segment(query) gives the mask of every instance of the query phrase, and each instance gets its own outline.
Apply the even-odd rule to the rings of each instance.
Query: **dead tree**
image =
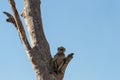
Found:
[[[23,24],[22,23],[20,17],[16,8],[16,4],[15,4],[14,0],[9,0],[10,5],[13,12],[13,14],[7,13],[9,12],[4,12],[4,14],[9,18],[5,21],[12,23],[15,27],[18,32],[20,39],[30,60],[33,66],[34,70],[36,74],[37,80],[63,80],[64,74],[65,74],[65,70],[68,64],[73,57],[73,53],[69,54],[66,58],[64,55],[64,51],[62,49],[65,47],[59,47],[58,49],[58,53],[54,56],[56,57],[52,58],[50,51],[49,45],[45,37],[43,29],[40,6],[41,2],[40,0],[24,0],[24,8],[22,14],[20,15],[24,18],[28,32],[30,39],[31,45],[29,42],[26,36],[26,35]],[[64,57],[60,58],[61,54],[63,54],[62,56]]]

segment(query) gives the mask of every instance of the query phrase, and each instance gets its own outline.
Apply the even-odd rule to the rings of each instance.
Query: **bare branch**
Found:
[[[75,53],[72,53],[68,55],[66,59],[64,64],[63,65],[61,70],[63,74],[64,73],[67,67],[67,66],[72,59],[74,54]]]
[[[8,17],[7,22],[13,23],[17,30],[18,30],[19,36],[22,42],[22,43],[26,50],[27,51],[31,50],[31,48],[26,36],[26,35],[23,25],[21,21],[17,10],[15,4],[14,0],[9,0],[13,13],[13,16],[10,14],[6,12],[3,13],[6,14]]]
[[[41,0],[24,0],[24,8],[22,12],[22,14],[21,14],[25,21],[26,26],[29,34],[32,48],[36,47],[39,51],[39,53],[46,57],[43,58],[47,60],[51,59],[51,57],[49,45],[47,40],[46,39],[44,32],[42,23],[42,19],[40,7]]]
[[[9,18],[7,19],[6,20],[6,21],[11,23],[14,24],[14,25],[17,30],[17,25],[16,25],[14,17],[9,13],[7,12],[2,12]]]

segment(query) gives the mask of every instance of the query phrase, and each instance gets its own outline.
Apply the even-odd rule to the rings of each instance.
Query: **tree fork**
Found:
[[[27,39],[23,24],[22,25],[22,20],[21,22],[20,17],[16,8],[16,6],[14,0],[9,0],[11,6],[12,12],[13,10],[13,15],[7,12],[2,12],[9,18],[5,21],[12,23],[15,27],[17,30],[21,41],[31,62],[34,68],[34,70],[36,74],[37,80],[63,80],[63,79],[65,72],[67,66],[73,57],[73,53],[70,54],[62,60],[61,59],[62,63],[61,65],[57,65],[59,66],[57,70],[60,70],[58,71],[54,71],[56,70],[54,64],[53,66],[54,61],[53,61],[55,57],[53,59],[51,56],[49,45],[45,37],[43,29],[41,14],[40,6],[41,2],[40,0],[24,0],[24,4],[25,4],[22,14],[21,14],[25,21],[28,32],[30,37],[31,45],[30,44]],[[59,58],[61,57],[59,54],[57,58]]]

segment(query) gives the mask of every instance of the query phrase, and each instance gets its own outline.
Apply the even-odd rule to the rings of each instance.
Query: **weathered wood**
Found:
[[[13,15],[9,14],[8,12],[4,12],[4,14],[8,16],[7,22],[13,23],[18,32],[21,40],[29,58],[33,66],[34,70],[36,74],[37,80],[63,80],[64,74],[65,74],[65,70],[68,64],[71,60],[73,57],[73,53],[65,57],[64,53],[62,53],[63,57],[62,58],[59,54],[57,57],[53,58],[51,56],[49,45],[44,34],[42,22],[40,6],[40,0],[24,0],[24,4],[25,4],[22,14],[21,14],[25,21],[28,32],[31,42],[31,47],[27,39],[25,31],[22,23],[20,19],[20,17],[16,8],[14,0],[9,0],[13,13]],[[54,60],[59,60],[55,63],[58,64],[58,68],[57,66],[55,70],[55,65],[53,63]],[[61,53],[62,52],[58,53],[61,54]],[[56,71],[57,70],[59,71]]]
[[[30,45],[27,39],[25,31],[23,27],[23,25],[21,21],[17,10],[15,4],[14,0],[9,0],[9,1],[11,5],[11,7],[13,11],[13,16],[10,14],[6,12],[4,12],[9,18],[7,20],[8,22],[12,22],[14,24],[18,31],[19,35],[24,47],[26,50],[26,51],[30,51],[31,49]]]
[[[11,14],[7,12],[2,12],[9,18],[7,19],[6,20],[6,21],[12,23],[18,31],[17,25],[14,18]]]

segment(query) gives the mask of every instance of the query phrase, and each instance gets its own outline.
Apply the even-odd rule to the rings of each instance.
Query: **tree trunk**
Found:
[[[17,30],[21,41],[30,60],[33,66],[34,70],[36,74],[37,80],[63,80],[65,70],[68,64],[73,57],[73,53],[70,54],[62,60],[61,59],[62,63],[58,65],[57,69],[54,64],[55,62],[54,59],[56,57],[52,58],[51,55],[49,45],[45,37],[43,29],[42,21],[41,16],[41,12],[40,7],[41,1],[39,0],[24,0],[24,4],[25,4],[23,11],[21,15],[24,18],[29,35],[31,43],[31,44],[28,42],[24,28],[17,10],[16,7],[14,0],[9,0],[11,6],[12,12],[13,10],[13,15],[9,14],[8,12],[4,12],[8,17],[7,22],[14,24],[14,25]],[[55,59],[59,58],[60,57],[58,54],[58,57]],[[59,63],[57,62],[56,62],[57,65]]]

